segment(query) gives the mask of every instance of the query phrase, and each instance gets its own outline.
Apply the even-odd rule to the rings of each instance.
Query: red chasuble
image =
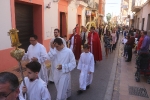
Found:
[[[92,52],[94,56],[94,60],[97,61],[101,61],[102,60],[102,56],[101,45],[98,33],[94,32],[93,34],[92,45]],[[92,34],[93,33],[89,32],[88,37],[88,44],[91,46],[91,41]],[[90,46],[90,50],[91,48]]]
[[[75,56],[75,59],[78,60],[79,60],[81,52],[81,38],[79,34],[73,35],[73,33],[69,39],[71,42],[71,39],[74,35],[74,41],[73,52]]]

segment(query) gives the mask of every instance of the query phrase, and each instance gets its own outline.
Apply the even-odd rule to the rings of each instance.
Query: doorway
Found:
[[[60,37],[65,37],[63,36],[67,35],[67,22],[65,21],[67,21],[65,12],[60,12]]]
[[[19,40],[22,45],[19,47],[25,49],[26,52],[27,50],[27,49],[30,44],[29,40],[31,33],[32,35],[34,31],[33,28],[33,7],[32,5],[28,5],[19,3],[15,3],[15,13],[16,27],[19,31],[18,36],[19,36]]]
[[[150,14],[148,14],[148,18],[147,25],[147,31],[150,30]]]
[[[137,29],[139,29],[139,22],[140,18],[138,18],[137,25]]]
[[[142,25],[141,30],[145,29],[144,28],[144,24],[145,18],[142,18]]]
[[[81,15],[78,15],[78,23],[77,23],[79,26],[79,34],[80,34],[81,22]]]

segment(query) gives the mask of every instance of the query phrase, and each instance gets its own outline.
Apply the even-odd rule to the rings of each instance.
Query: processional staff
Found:
[[[10,55],[18,61],[18,63],[20,70],[21,75],[24,86],[26,86],[24,79],[24,76],[21,63],[21,60],[25,53],[25,50],[21,48],[19,48],[17,47],[21,45],[20,41],[19,43],[18,33],[19,31],[18,30],[13,28],[14,29],[9,30],[9,32],[8,32],[10,36],[11,42],[11,46],[14,47],[15,47],[15,49],[11,51],[10,50]],[[28,97],[27,94],[28,93],[24,94],[24,98],[26,95],[26,100],[27,100]]]

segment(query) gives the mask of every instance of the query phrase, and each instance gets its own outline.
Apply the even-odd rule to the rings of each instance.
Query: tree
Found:
[[[111,14],[109,12],[106,16],[107,22],[110,22],[111,16]]]

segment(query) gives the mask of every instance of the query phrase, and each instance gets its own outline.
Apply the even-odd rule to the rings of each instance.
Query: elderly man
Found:
[[[17,76],[12,73],[6,72],[1,72],[0,75],[0,100],[19,100],[17,98],[19,94],[19,82]],[[21,97],[20,100],[22,100]]]

